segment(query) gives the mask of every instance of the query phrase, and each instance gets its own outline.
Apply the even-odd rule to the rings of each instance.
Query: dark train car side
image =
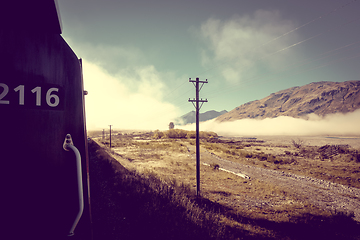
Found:
[[[0,141],[1,211],[0,216],[2,220],[0,239],[67,239],[76,225],[76,229],[72,239],[91,239],[91,220],[89,194],[88,164],[84,110],[84,95],[81,62],[61,36],[61,24],[57,12],[56,1],[16,1],[2,5],[1,13],[0,44]],[[74,145],[79,152],[78,157],[72,149],[63,146],[69,133]],[[82,178],[78,180],[77,161],[80,155]],[[81,179],[82,199],[79,195],[80,186],[77,181]],[[82,211],[81,200],[84,207]]]

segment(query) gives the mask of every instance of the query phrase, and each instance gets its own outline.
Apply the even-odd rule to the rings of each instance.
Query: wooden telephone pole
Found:
[[[199,99],[199,93],[204,84],[207,83],[207,78],[206,81],[200,81],[199,78],[195,78],[197,79],[192,81],[190,77],[188,81],[193,83],[196,89],[196,99],[190,99],[187,101],[192,102],[196,110],[196,171],[197,187],[197,191],[196,189],[197,196],[200,196],[200,151],[199,132],[199,112],[204,102],[207,102],[207,99],[203,100],[204,99]],[[200,83],[203,84],[199,88]],[[201,106],[199,106],[200,101],[201,102]],[[195,102],[196,104],[193,103]]]
[[[111,130],[111,126],[113,125],[109,125],[110,127],[110,151],[111,149],[111,144],[112,146],[111,137],[112,139]]]

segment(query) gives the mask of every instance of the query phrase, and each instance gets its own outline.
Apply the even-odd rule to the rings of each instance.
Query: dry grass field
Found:
[[[289,223],[301,220],[310,221],[309,216],[329,218],[334,216],[355,220],[350,225],[360,220],[359,210],[360,194],[360,156],[357,149],[357,138],[300,138],[284,137],[228,138],[218,137],[212,133],[203,133],[201,141],[201,196],[226,208],[228,214],[222,215],[221,220],[226,225],[264,236],[272,236],[272,230],[257,224],[255,227],[251,220],[257,219],[277,223]],[[196,185],[195,139],[192,133],[175,130],[179,132],[157,132],[119,131],[112,134],[112,147],[109,151],[116,160],[126,168],[144,174],[154,176],[164,182],[171,184],[175,181],[183,184],[195,191]],[[104,138],[98,133],[94,132],[89,134],[96,142],[105,147],[109,148],[109,135]],[[357,234],[353,239],[359,239]]]

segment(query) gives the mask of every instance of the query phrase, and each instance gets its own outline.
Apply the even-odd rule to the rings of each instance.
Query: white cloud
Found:
[[[291,49],[272,55],[272,53],[276,52],[296,42],[297,36],[295,32],[279,38],[278,37],[293,29],[294,25],[291,21],[282,19],[280,13],[276,11],[257,10],[253,15],[236,16],[227,21],[211,18],[202,25],[200,30],[202,38],[206,42],[207,48],[202,53],[202,62],[205,67],[217,66],[224,78],[230,82],[238,82],[248,78],[255,74],[259,74],[259,71],[272,71],[281,69],[289,60]]]
[[[122,69],[115,75],[111,75],[101,67],[84,59],[83,62],[84,87],[89,93],[85,98],[86,115],[87,127],[89,130],[106,128],[111,124],[113,128],[124,129],[144,129],[149,130],[162,129],[166,129],[170,121],[171,121],[179,115],[177,108],[173,105],[163,101],[162,96],[163,96],[164,86],[160,75],[153,66],[140,67],[129,69]]]
[[[107,71],[112,74],[116,74],[120,69],[124,69],[128,66],[146,66],[147,58],[140,49],[135,47],[129,46],[123,46],[109,45],[97,43],[97,44],[89,42],[77,42],[70,38],[66,38],[67,42],[79,57],[86,59],[90,62],[95,64],[101,67]]]
[[[309,120],[302,119],[283,116],[275,118],[269,118],[261,120],[251,119],[243,119],[235,121],[219,122],[212,120],[200,124],[200,131],[213,131],[220,135],[237,136],[253,136],[276,135],[301,136],[333,135],[360,135],[360,126],[357,121],[360,117],[360,109],[351,113],[343,114],[330,114],[323,118],[315,115],[310,116]],[[195,130],[195,125],[188,125],[183,128],[190,130]]]

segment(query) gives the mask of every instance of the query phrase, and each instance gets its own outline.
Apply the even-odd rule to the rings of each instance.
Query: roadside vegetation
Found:
[[[90,158],[91,192],[94,233],[95,239],[105,239],[109,240],[116,239],[236,239],[234,235],[247,236],[246,231],[231,229],[222,223],[220,212],[224,210],[222,206],[202,198],[197,198],[189,186],[179,183],[175,180],[168,182],[162,181],[153,174],[142,174],[128,170],[121,165],[94,141],[89,141]],[[254,239],[250,235],[248,239]]]
[[[305,196],[297,195],[271,184],[254,179],[248,180],[220,171],[221,166],[217,164],[202,168],[202,194],[200,198],[195,196],[195,163],[190,156],[195,153],[188,147],[195,144],[192,133],[187,131],[173,129],[165,132],[158,131],[143,133],[136,132],[126,133],[122,132],[114,133],[112,140],[112,158],[109,153],[109,139],[100,137],[96,142],[91,141],[91,188],[92,195],[94,223],[98,239],[304,239],[359,239],[358,224],[353,218],[353,213],[340,211],[326,211],[307,203]],[[314,148],[301,143],[299,147],[293,146],[276,146],[267,146],[265,142],[254,139],[246,139],[246,141],[220,140],[215,133],[202,133],[201,146],[219,157],[261,167],[325,178],[337,182],[346,182],[346,185],[356,186],[357,176],[352,176],[350,181],[340,179],[341,174],[348,174],[360,166],[356,151],[347,146]],[[279,204],[269,208],[247,204],[247,198],[256,198],[260,202],[269,198],[275,199]],[[340,165],[345,168],[350,162],[355,167],[345,172],[334,167]]]
[[[153,133],[152,138],[155,139],[195,139],[196,137],[196,131],[190,131],[179,129],[172,129],[165,131],[161,131],[157,130]],[[200,139],[208,140],[213,139],[218,137],[218,135],[216,133],[212,132],[208,132],[200,131],[199,134]]]

